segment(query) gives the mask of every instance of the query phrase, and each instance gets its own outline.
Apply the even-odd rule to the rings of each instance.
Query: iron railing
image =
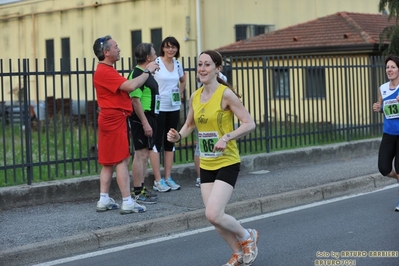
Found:
[[[257,129],[246,137],[238,141],[241,154],[251,154],[355,140],[379,136],[382,128],[382,115],[373,112],[371,106],[377,99],[379,85],[386,81],[384,59],[380,57],[355,56],[351,57],[295,56],[258,56],[254,57],[232,57],[224,58],[225,65],[223,71],[241,96],[242,101],[257,123]],[[91,77],[96,66],[96,60],[77,59],[69,71],[45,71],[46,61],[22,59],[15,62],[0,60],[0,126],[0,186],[36,182],[61,178],[95,175],[99,173],[99,167],[96,156],[97,130],[97,117],[98,109]],[[187,76],[186,100],[182,104],[181,123],[184,123],[189,98],[192,92],[197,89],[196,74],[196,58],[182,58],[181,61]],[[176,163],[192,162],[195,136],[193,135],[177,145],[175,159]],[[131,60],[122,60],[115,65],[121,75],[127,76],[132,67]],[[240,122],[235,119],[234,123],[238,126]]]

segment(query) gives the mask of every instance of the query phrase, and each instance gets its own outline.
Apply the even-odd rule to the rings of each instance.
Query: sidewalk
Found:
[[[0,222],[1,226],[0,247],[0,265],[30,265],[40,262],[131,242],[209,226],[205,218],[200,189],[195,187],[195,174],[193,164],[174,166],[173,178],[182,186],[182,190],[165,193],[158,193],[158,204],[146,205],[147,213],[120,215],[118,211],[108,211],[104,213],[97,213],[95,209],[99,188],[98,177],[90,177],[9,188],[0,188]],[[377,157],[380,138],[363,141],[322,146],[264,154],[251,155],[242,158],[242,172],[239,178],[227,211],[238,219],[341,196],[370,191],[397,183],[392,179],[382,177],[377,171]],[[121,203],[120,194],[114,181],[110,194],[117,202]],[[153,177],[150,172],[146,182],[147,188],[152,188]],[[396,202],[388,203],[395,207]]]

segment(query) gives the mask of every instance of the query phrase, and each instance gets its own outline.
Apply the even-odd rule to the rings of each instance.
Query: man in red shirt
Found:
[[[100,175],[100,199],[97,203],[96,211],[100,212],[119,208],[119,205],[113,199],[109,197],[109,189],[112,178],[114,167],[116,168],[116,179],[123,199],[121,209],[121,214],[144,212],[146,208],[140,205],[131,197],[130,190],[130,179],[128,170],[128,166],[130,155],[129,147],[127,119],[132,112],[132,102],[128,94],[144,84],[150,74],[158,69],[158,65],[154,62],[148,64],[142,75],[130,80],[120,75],[113,66],[116,61],[120,60],[120,50],[115,40],[108,36],[96,39],[92,49],[99,60],[97,68],[93,76],[93,81],[97,96],[97,100],[100,110],[98,120],[98,160],[102,167]]]

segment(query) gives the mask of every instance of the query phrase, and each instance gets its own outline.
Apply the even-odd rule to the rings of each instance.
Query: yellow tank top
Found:
[[[198,142],[200,149],[200,167],[207,170],[216,170],[229,165],[235,164],[240,162],[240,158],[236,140],[230,140],[227,145],[225,151],[222,153],[213,153],[212,150],[217,141],[224,135],[233,131],[233,119],[234,113],[230,110],[222,110],[221,105],[222,97],[224,92],[227,87],[221,84],[212,96],[207,102],[201,102],[201,94],[203,90],[203,86],[194,92],[192,103],[194,114],[194,119],[198,134],[199,137]]]

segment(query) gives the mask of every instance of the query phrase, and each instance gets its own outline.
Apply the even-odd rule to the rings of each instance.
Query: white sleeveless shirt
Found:
[[[180,110],[181,103],[179,89],[179,82],[180,78],[184,76],[184,71],[182,66],[178,60],[173,59],[174,65],[173,71],[170,72],[166,67],[160,57],[158,57],[155,62],[159,64],[159,70],[155,72],[154,78],[157,82],[159,87],[160,105],[160,111],[175,111]]]

